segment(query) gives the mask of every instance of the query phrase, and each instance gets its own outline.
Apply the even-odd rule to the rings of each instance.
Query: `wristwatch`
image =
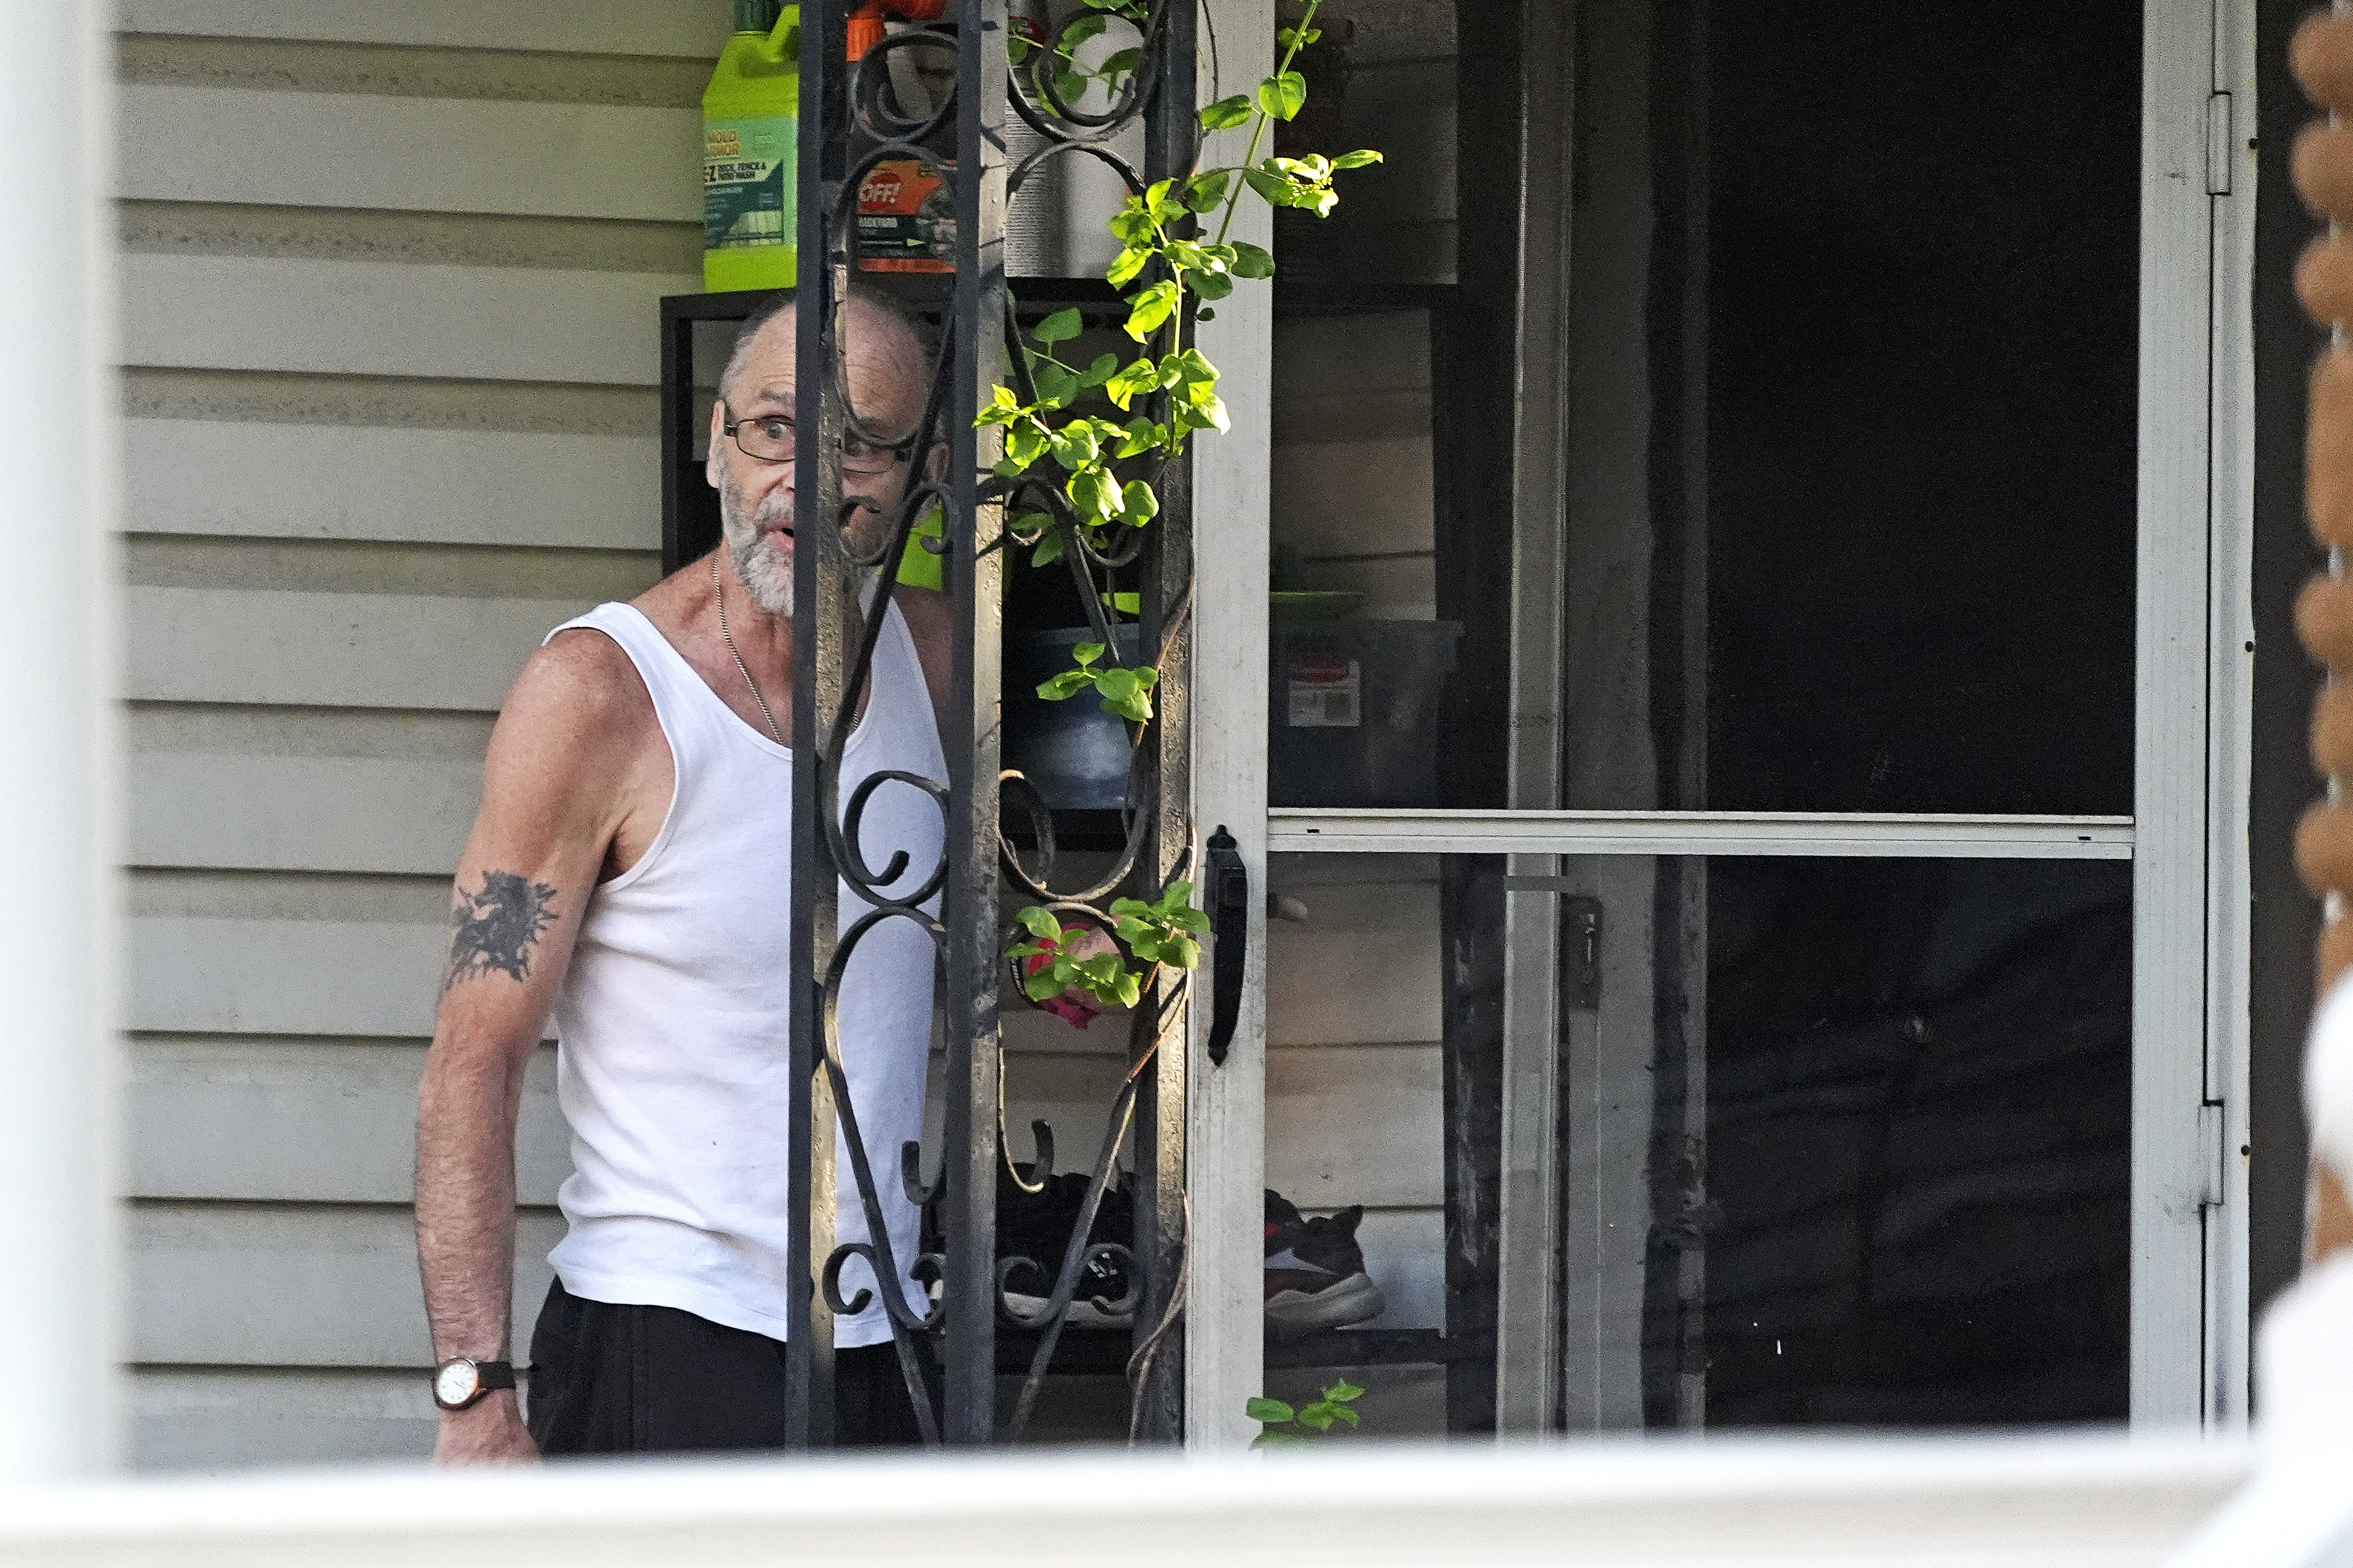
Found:
[[[479,1362],[466,1358],[455,1358],[439,1363],[431,1382],[435,1402],[442,1410],[461,1410],[473,1405],[491,1391],[513,1389],[516,1385],[512,1364],[506,1361]]]

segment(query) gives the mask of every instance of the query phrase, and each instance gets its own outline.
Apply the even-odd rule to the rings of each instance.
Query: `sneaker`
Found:
[[[1303,1217],[1296,1207],[1270,1189],[1265,1192],[1264,1321],[1267,1332],[1283,1339],[1362,1322],[1379,1315],[1387,1305],[1379,1289],[1368,1276],[1356,1233],[1365,1212],[1359,1204],[1328,1216]]]
[[[1067,1327],[1110,1329],[1132,1328],[1134,1317],[1128,1270],[1119,1258],[1097,1256],[1083,1265],[1063,1321]],[[1033,1321],[1043,1312],[1051,1298],[1053,1276],[1034,1263],[1023,1261],[1008,1273],[1002,1297],[1008,1309]]]
[[[1004,1276],[1003,1300],[1009,1310],[1030,1319],[1044,1311],[1084,1198],[1088,1181],[1082,1173],[1064,1173],[1048,1178],[1041,1192],[1028,1193],[1000,1166],[997,1199],[997,1258],[1010,1264]],[[1135,1306],[1131,1270],[1124,1257],[1097,1255],[1084,1262],[1064,1322],[1071,1327],[1124,1329],[1133,1325]],[[1133,1229],[1132,1195],[1124,1184],[1113,1184],[1104,1193],[1088,1238],[1090,1243],[1128,1244]],[[1030,1179],[1028,1167],[1021,1167],[1022,1179]]]

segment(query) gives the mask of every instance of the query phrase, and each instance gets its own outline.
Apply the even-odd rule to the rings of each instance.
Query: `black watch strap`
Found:
[[[514,1366],[508,1361],[474,1361],[470,1358],[455,1358],[438,1366],[434,1377],[434,1401],[440,1409],[452,1411],[468,1409],[491,1392],[514,1389],[517,1385]],[[467,1374],[462,1381],[452,1383],[452,1374],[462,1372]]]

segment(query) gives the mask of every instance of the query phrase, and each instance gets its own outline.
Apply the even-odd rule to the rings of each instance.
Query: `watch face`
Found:
[[[479,1376],[475,1364],[468,1360],[456,1360],[443,1365],[436,1373],[434,1387],[437,1399],[444,1405],[453,1407],[463,1405],[478,1391]]]

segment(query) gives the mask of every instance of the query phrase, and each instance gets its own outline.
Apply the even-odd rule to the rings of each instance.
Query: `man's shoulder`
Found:
[[[652,702],[643,679],[628,653],[611,637],[591,626],[561,628],[530,656],[511,689],[501,720],[501,727],[610,734],[653,717]]]

